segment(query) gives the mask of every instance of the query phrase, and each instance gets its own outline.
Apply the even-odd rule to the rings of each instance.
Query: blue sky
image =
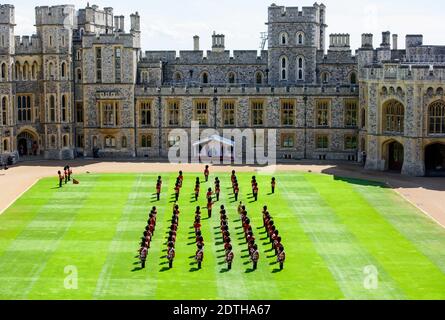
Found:
[[[90,1],[90,5],[95,4],[101,7],[115,7],[115,14],[125,14],[127,29],[129,25],[129,15],[138,10],[142,21],[142,46],[144,50],[192,50],[192,37],[196,34],[201,37],[201,49],[208,50],[211,46],[211,35],[213,31],[226,34],[226,50],[247,49],[254,50],[259,49],[260,32],[266,31],[267,8],[274,0],[145,0],[137,1],[98,0]],[[445,45],[445,37],[443,23],[443,0],[426,0],[422,1],[402,0],[376,0],[372,1],[334,0],[326,0],[322,2],[327,6],[327,15],[328,33],[350,33],[353,50],[359,47],[362,33],[374,33],[374,46],[381,44],[381,31],[388,31],[399,34],[399,47],[404,47],[405,34],[424,34],[424,44]],[[16,6],[16,35],[28,35],[34,33],[35,5],[75,4],[77,8],[86,6],[87,1],[53,0],[15,0],[10,2]],[[275,4],[289,6],[310,6],[316,1],[279,0]]]

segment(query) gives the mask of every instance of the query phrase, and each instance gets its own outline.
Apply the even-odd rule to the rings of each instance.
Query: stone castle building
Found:
[[[172,130],[180,128],[190,131],[191,121],[199,121],[201,128],[213,128],[220,131],[226,128],[271,128],[277,130],[277,155],[279,159],[302,159],[362,161],[366,153],[366,168],[378,170],[397,170],[408,175],[440,174],[445,172],[445,46],[425,46],[421,35],[407,35],[405,49],[399,49],[397,36],[384,31],[380,46],[374,47],[373,34],[362,34],[362,47],[352,53],[349,34],[329,34],[329,47],[325,46],[327,34],[326,6],[316,3],[310,7],[284,7],[273,4],[268,8],[267,50],[228,51],[225,47],[225,35],[212,34],[212,50],[205,52],[200,49],[198,36],[193,38],[193,51],[142,51],[139,13],[132,14],[127,29],[124,17],[114,15],[113,9],[91,6],[78,10],[70,5],[36,7],[36,34],[31,36],[14,36],[15,14],[13,5],[0,5],[0,137],[2,157],[22,158],[69,159],[77,157],[150,158],[165,157],[177,138],[168,135]]]

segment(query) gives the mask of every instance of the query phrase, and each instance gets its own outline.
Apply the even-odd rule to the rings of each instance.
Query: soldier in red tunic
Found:
[[[275,177],[273,177],[271,183],[272,194],[276,193],[275,192],[276,185],[276,181]]]
[[[232,250],[232,246],[230,244],[226,252],[226,259],[225,259],[228,266],[228,270],[231,270],[232,266],[232,263],[234,258],[234,254]]]
[[[148,252],[148,251],[147,247],[143,247],[140,253],[141,267],[143,269],[145,268],[146,260]]]
[[[210,174],[209,167],[207,164],[204,171],[205,181],[206,182],[208,182],[209,176]]]
[[[169,268],[171,269],[173,266],[173,261],[175,257],[175,248],[173,247],[169,247],[167,253],[168,251],[167,255],[167,259],[169,263]]]
[[[285,253],[284,248],[283,246],[280,246],[278,250],[277,260],[280,265],[280,270],[283,270],[284,266],[285,259],[286,257]]]
[[[198,245],[198,249],[196,253],[195,258],[198,264],[198,269],[201,269],[204,256],[203,246],[202,245]]]
[[[236,201],[238,201],[239,193],[239,188],[238,184],[235,184],[234,190],[235,200]]]
[[[255,243],[255,245],[253,245],[253,251],[251,255],[251,259],[253,263],[253,270],[255,270],[257,269],[257,265],[259,260],[259,254],[258,247]]]
[[[208,214],[208,218],[211,218],[212,216],[212,208],[214,203],[211,201],[209,202],[208,202],[207,206]]]
[[[58,171],[59,184],[59,188],[62,188],[62,184],[64,179],[64,177],[61,172],[62,171]]]
[[[259,192],[258,185],[256,182],[253,187],[253,195],[256,202],[258,199],[258,194]]]

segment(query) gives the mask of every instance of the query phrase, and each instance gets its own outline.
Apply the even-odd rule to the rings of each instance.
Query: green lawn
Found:
[[[293,299],[445,299],[445,231],[391,190],[375,183],[355,180],[339,179],[325,175],[298,173],[281,173],[276,175],[279,191],[274,195],[269,195],[271,176],[259,174],[260,197],[258,203],[249,203],[248,193],[252,174],[239,174],[242,200],[246,202],[261,254],[258,270],[252,272],[242,234],[241,226],[231,194],[229,174],[217,174],[222,182],[222,197],[220,202],[228,208],[235,258],[233,269],[227,273],[220,242],[218,205],[211,220],[203,220],[203,233],[206,243],[203,270],[196,271],[192,257],[196,248],[191,230],[196,205],[206,206],[204,187],[198,204],[191,201],[196,174],[186,174],[180,205],[181,212],[174,269],[165,269],[165,239],[171,216],[171,197],[176,174],[164,175],[163,197],[159,203],[155,202],[153,196],[157,174],[118,174],[77,176],[81,185],[68,185],[58,189],[54,178],[41,180],[0,217],[0,299]],[[261,209],[264,204],[268,205],[282,236],[287,255],[285,269],[280,273],[263,231]],[[145,270],[138,270],[136,254],[149,211],[154,204],[159,211],[157,228]],[[78,279],[78,289],[65,289],[66,266],[76,267]],[[368,279],[365,269],[371,265],[378,273],[378,287],[370,288],[364,285]]]

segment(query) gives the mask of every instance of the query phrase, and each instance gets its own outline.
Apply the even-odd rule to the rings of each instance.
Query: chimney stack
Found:
[[[114,28],[117,33],[119,30],[119,16],[114,16]]]
[[[194,51],[199,51],[200,49],[200,37],[196,35],[193,37],[193,41],[194,47],[193,45]]]
[[[384,32],[382,32],[382,42],[381,47],[384,48],[390,49],[391,46],[390,41],[391,33],[388,31]]]
[[[124,20],[125,18],[122,14],[119,18],[120,23],[119,24],[119,29],[122,31],[120,32],[125,32]]]
[[[391,37],[393,37],[393,50],[398,50],[398,36],[399,35],[395,34]]]

